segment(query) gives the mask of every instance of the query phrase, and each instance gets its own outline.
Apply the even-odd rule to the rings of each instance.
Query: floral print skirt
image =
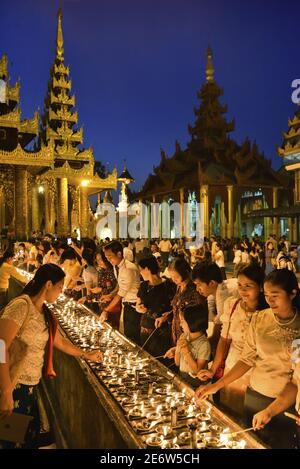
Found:
[[[37,385],[32,386],[20,384],[18,384],[15,388],[13,392],[14,408],[14,413],[24,414],[33,417],[28,427],[24,443],[19,443],[0,440],[0,449],[27,448],[38,448],[37,441],[39,435],[40,427],[40,419],[37,398]]]

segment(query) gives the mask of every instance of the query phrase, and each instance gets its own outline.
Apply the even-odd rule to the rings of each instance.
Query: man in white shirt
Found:
[[[140,323],[141,315],[136,312],[135,306],[137,299],[137,294],[140,284],[140,275],[137,265],[123,258],[123,247],[121,243],[117,241],[113,241],[104,247],[105,256],[114,268],[114,272],[118,282],[117,288],[109,295],[104,295],[100,300],[106,302],[109,298],[111,301],[108,306],[104,309],[100,317],[101,322],[107,321],[108,313],[113,313],[117,305],[122,302],[123,306],[124,334],[127,337],[138,344],[140,343]]]
[[[224,301],[231,296],[238,296],[237,287],[237,279],[235,278],[223,281],[221,269],[214,263],[201,262],[201,263],[196,264],[192,272],[192,278],[196,286],[198,292],[207,298],[209,317],[209,323],[208,336],[211,336],[211,343],[212,347],[216,346],[218,342],[220,333],[221,325],[220,317],[223,313]]]

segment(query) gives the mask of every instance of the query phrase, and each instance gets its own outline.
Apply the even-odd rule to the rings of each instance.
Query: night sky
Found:
[[[194,122],[193,108],[198,104],[196,93],[205,80],[206,50],[210,43],[214,56],[215,79],[224,89],[223,103],[228,104],[228,120],[235,116],[237,130],[231,135],[240,143],[246,136],[255,141],[267,157],[272,159],[274,168],[279,168],[281,161],[276,152],[276,146],[282,144],[282,131],[287,131],[287,118],[293,116],[296,106],[291,100],[291,82],[300,76],[299,47],[300,0],[244,0],[66,0],[62,2],[65,62],[70,68],[80,123],[84,126],[85,146],[93,145],[95,159],[100,160],[111,169],[115,164],[120,172],[126,157],[128,169],[136,179],[135,189],[139,189],[152,169],[160,160],[160,145],[171,157],[176,138],[184,149],[188,140],[187,124]],[[24,118],[31,118],[38,105],[42,109],[55,52],[57,12],[61,2],[57,0],[0,0],[0,53],[8,53],[12,82],[21,77],[21,103]]]

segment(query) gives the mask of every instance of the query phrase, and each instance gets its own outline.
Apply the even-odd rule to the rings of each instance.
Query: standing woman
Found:
[[[173,347],[167,351],[166,358],[173,358],[175,355],[176,343],[182,333],[179,314],[185,307],[197,304],[204,304],[207,310],[207,302],[205,298],[197,292],[195,284],[191,281],[191,268],[187,261],[181,258],[176,258],[169,267],[171,279],[177,287],[176,293],[172,301],[172,310],[170,313],[166,313],[155,321],[155,326],[160,327],[172,314],[172,337]]]
[[[27,281],[26,277],[19,273],[15,266],[13,265],[14,255],[13,251],[6,250],[0,260],[0,309],[6,305],[8,301],[8,295],[9,281],[10,277],[14,277],[15,279],[19,281],[24,285]]]
[[[245,402],[245,415],[247,425],[251,426],[254,414],[266,408],[280,395],[286,385],[290,381],[291,371],[290,355],[293,341],[300,338],[300,293],[296,276],[286,268],[271,272],[264,281],[264,291],[266,300],[270,307],[258,313],[254,313],[246,336],[243,351],[239,360],[232,369],[214,384],[199,388],[196,392],[197,397],[202,398],[206,395],[214,393],[241,377],[251,368],[250,384],[246,391]],[[272,448],[294,448],[296,444],[295,439],[294,425],[290,420],[282,415],[277,415],[266,428],[260,430],[259,437]]]
[[[48,344],[46,377],[55,377],[52,361],[53,345],[60,350],[70,355],[96,361],[102,361],[102,355],[100,351],[84,352],[67,340],[63,338],[57,328],[57,322],[45,303],[54,303],[62,291],[65,275],[61,268],[53,264],[44,264],[36,273],[34,277],[24,288],[22,295],[11,301],[5,309],[0,319],[0,338],[6,343],[6,362],[0,364],[0,417],[10,416],[13,412],[33,416],[24,447],[29,448],[35,448],[36,438],[39,431],[39,416],[37,402],[37,386],[41,378],[44,361],[45,350]],[[0,441],[0,446],[8,448],[16,447],[12,443]]]
[[[167,324],[155,331],[155,320],[172,309],[171,302],[175,294],[176,288],[173,282],[168,279],[161,278],[159,272],[159,266],[155,256],[150,256],[140,260],[138,264],[144,281],[141,284],[137,294],[136,311],[141,314],[141,345],[145,344],[145,350],[154,356],[161,356],[168,350],[171,344],[170,330]]]
[[[237,279],[237,283],[239,298],[231,296],[224,302],[224,310],[220,317],[222,325],[221,334],[214,359],[209,370],[201,370],[197,375],[200,380],[205,381],[210,379],[219,377],[220,367],[225,365],[224,372],[226,374],[240,360],[251,319],[254,313],[264,309],[267,307],[263,293],[264,270],[256,264],[251,264],[240,269]],[[242,415],[244,408],[244,399],[246,390],[249,383],[249,371],[239,379],[222,389],[220,402],[225,405],[236,413]]]

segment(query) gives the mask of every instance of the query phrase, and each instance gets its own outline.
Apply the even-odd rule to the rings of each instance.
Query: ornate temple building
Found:
[[[184,150],[176,140],[174,154],[169,158],[161,148],[161,160],[159,165],[153,168],[153,174],[150,174],[136,198],[145,202],[171,203],[175,201],[181,204],[200,202],[204,203],[204,235],[209,236],[213,234],[228,237],[258,234],[265,238],[271,233],[282,234],[288,225],[295,238],[296,231],[291,217],[284,222],[277,216],[263,215],[260,210],[276,209],[278,207],[289,207],[293,202],[293,197],[290,178],[286,174],[273,170],[270,162],[259,151],[256,143],[251,143],[247,138],[240,146],[229,136],[235,127],[235,121],[227,122],[225,115],[228,107],[220,103],[219,98],[223,95],[223,91],[215,82],[211,48],[207,52],[206,82],[197,94],[201,105],[193,111],[196,117],[194,125],[188,127],[190,140]],[[170,226],[170,235],[172,238],[172,226]],[[182,214],[182,227],[184,222]]]
[[[300,103],[298,103],[298,107],[292,119],[288,119],[288,131],[283,133],[284,140],[282,146],[278,148],[278,153],[283,159],[284,166],[287,171],[294,175],[294,205],[288,209],[288,213],[289,217],[292,217],[298,235],[296,240],[298,239],[300,231]]]
[[[116,169],[106,177],[97,171],[92,148],[84,149],[83,144],[83,129],[78,127],[78,115],[75,109],[75,96],[71,94],[72,85],[69,68],[65,64],[62,25],[62,14],[59,10],[58,17],[55,60],[51,69],[49,85],[40,126],[38,111],[32,120],[22,120],[20,105],[20,82],[11,87],[8,69],[8,59],[5,54],[0,61],[0,230],[6,228],[11,236],[19,240],[28,238],[31,232],[39,230],[49,233],[56,233],[60,236],[66,236],[76,230],[80,230],[81,237],[94,236],[93,214],[89,202],[89,196],[117,187],[117,173]]]

